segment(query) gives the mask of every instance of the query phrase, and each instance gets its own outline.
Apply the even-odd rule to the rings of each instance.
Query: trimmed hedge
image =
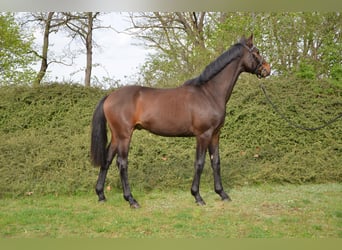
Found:
[[[97,103],[108,91],[67,84],[52,84],[35,88],[24,86],[8,86],[0,87],[0,177],[0,197],[23,195],[33,192],[40,194],[74,194],[80,192],[93,192],[99,170],[91,166],[89,159],[90,129],[92,114]],[[244,74],[239,81],[227,106],[227,121],[221,132],[221,140],[220,144],[222,177],[224,186],[232,187],[262,183],[309,183],[342,182],[342,119],[338,120],[330,126],[318,131],[304,131],[292,128],[278,116],[267,102],[255,79]],[[151,190],[156,189],[190,189],[193,173],[193,164],[195,152],[195,138],[173,138],[159,137],[144,131],[135,131],[132,141],[129,162],[129,178],[133,189]],[[337,115],[342,109],[341,88],[326,81],[283,80],[271,78],[264,81],[269,95],[279,108],[291,121],[310,127],[318,126]],[[122,190],[115,163],[114,163],[109,172],[106,185]],[[202,188],[213,188],[212,173],[208,158],[201,182]]]

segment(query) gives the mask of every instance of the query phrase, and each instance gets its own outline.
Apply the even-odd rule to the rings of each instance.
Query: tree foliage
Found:
[[[33,81],[34,73],[33,69],[30,66],[36,59],[32,51],[33,36],[25,33],[17,23],[16,23],[14,15],[9,13],[0,13],[0,81],[0,85],[19,84],[29,84]]]
[[[327,77],[331,77],[331,69],[335,66],[341,64],[342,58],[340,51],[342,50],[341,39],[341,32],[342,18],[340,13],[327,13],[306,12],[302,13],[282,13],[258,14],[258,19],[266,21],[260,22],[259,26],[261,31],[263,41],[266,37],[267,43],[261,42],[264,46],[263,50],[269,57],[275,69],[281,74],[288,75],[299,71],[301,76],[306,72],[302,70],[311,69],[307,72],[309,76],[312,68],[316,78]]]

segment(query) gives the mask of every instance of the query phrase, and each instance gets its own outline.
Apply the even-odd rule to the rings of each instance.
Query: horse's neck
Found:
[[[209,91],[216,97],[218,101],[222,102],[222,104],[226,105],[231,95],[236,82],[238,78],[242,71],[241,69],[240,62],[239,60],[234,60],[229,64],[219,73],[212,79],[209,81],[211,81],[207,86],[208,91]]]

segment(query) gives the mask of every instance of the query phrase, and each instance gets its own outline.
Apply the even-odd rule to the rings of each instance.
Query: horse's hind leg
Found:
[[[113,142],[108,146],[107,153],[107,159],[105,165],[100,167],[100,171],[99,173],[97,182],[96,187],[96,192],[98,196],[100,202],[102,201],[106,201],[106,199],[104,193],[104,186],[108,170],[111,163],[116,153],[116,147]]]
[[[134,199],[132,194],[130,188],[128,180],[128,153],[130,141],[130,139],[123,139],[125,140],[121,140],[118,149],[117,166],[119,170],[122,184],[123,192],[124,199],[129,202],[130,206],[133,208],[138,208],[140,207],[137,201]]]

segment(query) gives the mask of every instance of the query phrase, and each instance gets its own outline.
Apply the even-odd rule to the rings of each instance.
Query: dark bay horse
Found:
[[[258,49],[253,44],[253,34],[247,39],[243,38],[206,67],[199,77],[189,80],[177,88],[161,89],[138,86],[125,86],[104,97],[98,104],[93,115],[91,141],[91,155],[92,163],[96,166],[101,166],[96,187],[96,192],[100,201],[105,201],[104,186],[108,169],[115,155],[117,155],[116,163],[120,173],[124,199],[134,208],[138,208],[139,204],[132,196],[128,180],[128,154],[132,134],[135,129],[145,129],[157,135],[168,136],[196,136],[196,144],[195,172],[191,188],[192,194],[199,205],[205,204],[199,192],[200,179],[205,161],[205,156],[208,149],[213,171],[215,192],[224,200],[230,201],[230,197],[225,192],[221,184],[219,146],[219,132],[224,123],[226,111],[226,106],[239,75],[243,72],[254,74],[260,78],[270,75],[270,66],[259,53]],[[111,133],[111,141],[107,143],[107,123]]]

